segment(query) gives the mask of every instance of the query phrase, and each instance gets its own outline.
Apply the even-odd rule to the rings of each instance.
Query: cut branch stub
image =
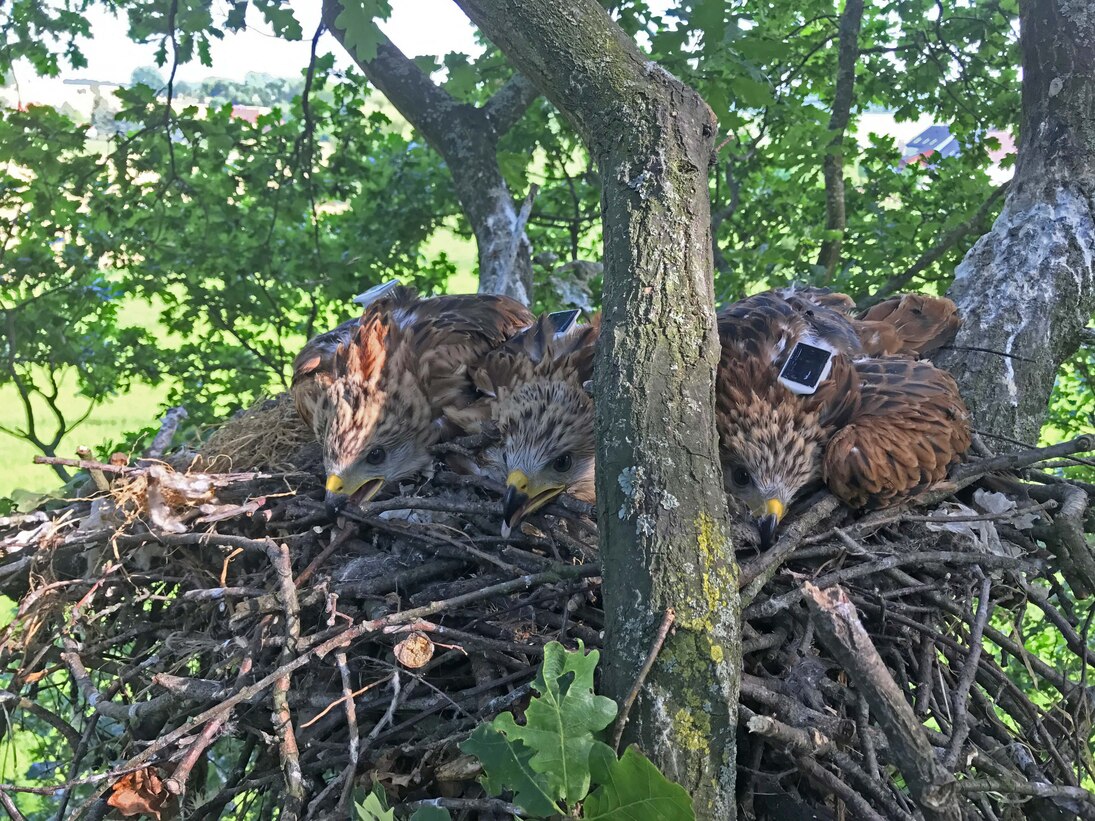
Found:
[[[854,605],[839,586],[824,591],[807,582],[804,586],[812,620],[823,644],[847,672],[856,687],[864,696],[889,742],[895,762],[905,777],[913,798],[929,821],[959,821],[962,817],[955,780],[937,761],[927,735],[904,694],[891,675],[859,619]]]

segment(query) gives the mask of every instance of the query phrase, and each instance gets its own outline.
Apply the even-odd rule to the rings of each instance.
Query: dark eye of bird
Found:
[[[553,461],[552,466],[555,471],[562,473],[570,470],[572,463],[572,456],[568,453],[563,453]]]
[[[386,457],[386,450],[382,447],[378,446],[371,449],[366,456],[366,462],[371,465],[377,465],[383,462]]]
[[[750,473],[744,468],[739,466],[733,469],[731,476],[732,482],[739,487],[745,487],[749,485],[751,481]]]

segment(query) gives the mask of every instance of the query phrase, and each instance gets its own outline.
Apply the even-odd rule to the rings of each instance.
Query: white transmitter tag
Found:
[[[815,393],[820,383],[826,379],[831,370],[834,351],[803,342],[797,342],[792,350],[779,374],[779,382],[795,394],[808,395]]]

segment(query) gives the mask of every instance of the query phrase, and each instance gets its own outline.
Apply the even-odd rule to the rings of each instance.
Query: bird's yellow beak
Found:
[[[529,484],[529,480],[527,476],[523,471],[517,470],[512,470],[507,477],[507,487],[513,488],[518,492],[527,494]]]
[[[758,522],[761,549],[766,550],[772,546],[776,539],[776,529],[785,512],[785,507],[779,499],[768,499],[765,503],[765,512]]]
[[[336,474],[329,474],[325,485],[329,503],[334,503],[338,506],[347,502],[359,505],[370,501],[381,489],[385,481],[383,477],[368,477],[348,483],[341,477]],[[342,501],[336,503],[336,497]]]
[[[503,515],[502,536],[507,537],[513,528],[527,515],[542,507],[566,490],[566,485],[554,484],[534,485],[523,471],[513,469],[507,477],[507,488],[503,497]]]

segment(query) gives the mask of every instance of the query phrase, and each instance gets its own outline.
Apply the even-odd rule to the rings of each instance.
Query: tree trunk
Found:
[[[342,9],[340,0],[324,0],[324,22],[373,84],[442,157],[449,169],[460,205],[475,234],[478,248],[479,293],[501,293],[529,305],[532,295],[531,245],[518,218],[517,210],[497,159],[497,142],[518,120],[537,95],[531,83],[517,74],[481,108],[459,102],[436,84],[381,33],[375,57],[364,59],[353,49],[354,39],[347,41],[347,32],[334,24]]]
[[[1020,4],[1021,42],[1023,69],[1021,138],[1016,172],[1003,209],[991,231],[975,244],[958,268],[951,294],[965,319],[954,349],[940,362],[954,373],[970,406],[977,429],[1005,439],[1037,442],[1058,367],[1079,345],[1082,330],[1095,310],[1095,11],[1089,3],[1066,0],[1023,0]]]
[[[683,783],[693,796],[698,818],[734,818],[735,738],[740,656],[737,568],[734,564],[714,428],[713,387],[718,348],[714,322],[708,178],[716,124],[708,106],[695,92],[646,58],[594,0],[456,0],[479,27],[574,123],[589,147],[601,173],[605,263],[602,331],[594,378],[598,437],[597,488],[607,626],[603,690],[620,702],[630,689],[667,608],[676,611],[676,630],[663,647],[632,714],[628,732],[669,776]]]

